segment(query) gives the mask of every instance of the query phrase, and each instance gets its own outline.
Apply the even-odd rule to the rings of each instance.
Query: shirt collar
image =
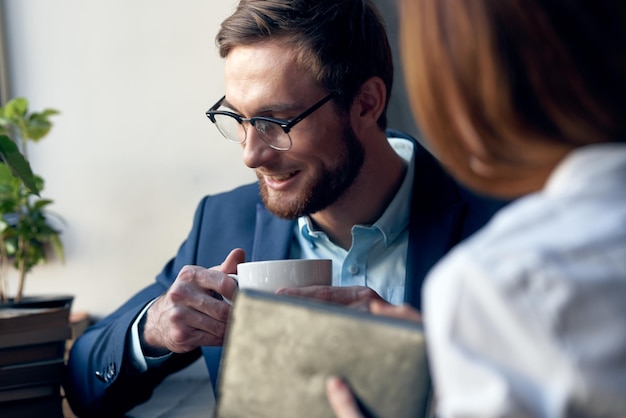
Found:
[[[393,199],[383,214],[372,226],[366,228],[375,228],[379,230],[383,236],[385,244],[387,247],[408,227],[410,212],[410,199],[413,186],[414,170],[414,155],[415,147],[412,141],[402,138],[388,138],[391,146],[396,152],[405,162],[407,166],[405,177],[401,185]],[[315,230],[312,222],[309,216],[303,216],[298,219],[298,229],[303,237],[314,247],[315,241],[326,235],[323,232]]]
[[[578,148],[570,152],[557,166],[551,174],[544,189],[547,194],[560,195],[603,192],[603,187],[612,190],[614,181],[622,182],[626,168],[626,143],[599,143]]]

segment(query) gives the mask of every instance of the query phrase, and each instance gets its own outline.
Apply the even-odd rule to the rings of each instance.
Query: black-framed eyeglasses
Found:
[[[310,115],[334,97],[336,93],[330,93],[319,101],[292,119],[286,120],[268,117],[258,116],[250,118],[245,118],[238,114],[227,110],[218,110],[225,98],[225,95],[206,112],[207,117],[214,123],[219,131],[225,138],[234,143],[242,144],[246,141],[247,135],[247,130],[245,122],[254,127],[263,141],[273,149],[281,151],[285,151],[290,149],[292,145],[292,140],[289,133],[294,126]]]

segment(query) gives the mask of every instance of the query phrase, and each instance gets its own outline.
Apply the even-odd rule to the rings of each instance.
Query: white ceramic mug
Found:
[[[328,259],[289,259],[285,260],[273,260],[249,262],[238,264],[237,269],[237,275],[230,275],[238,281],[239,288],[249,288],[272,292],[282,288],[299,287],[315,285],[326,285],[330,286],[332,283],[332,261]]]

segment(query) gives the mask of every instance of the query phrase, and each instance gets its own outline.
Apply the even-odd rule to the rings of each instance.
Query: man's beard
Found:
[[[365,153],[363,147],[356,137],[351,125],[349,124],[343,129],[341,147],[338,152],[339,161],[333,169],[325,169],[302,188],[297,199],[281,200],[280,198],[270,199],[267,186],[260,176],[260,192],[263,202],[270,212],[279,217],[287,219],[296,219],[301,216],[308,215],[323,210],[339,200],[352,184],[359,173],[364,161]]]

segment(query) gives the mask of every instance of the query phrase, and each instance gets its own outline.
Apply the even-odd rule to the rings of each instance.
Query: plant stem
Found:
[[[0,297],[3,302],[8,302],[9,298],[8,279],[8,275],[9,261],[4,240],[0,240]]]
[[[26,271],[26,266],[24,256],[25,246],[24,237],[19,235],[18,242],[18,253],[23,255],[19,257],[18,268],[19,273],[18,290],[15,299],[16,302],[20,302],[22,298],[23,294],[25,281]]]

